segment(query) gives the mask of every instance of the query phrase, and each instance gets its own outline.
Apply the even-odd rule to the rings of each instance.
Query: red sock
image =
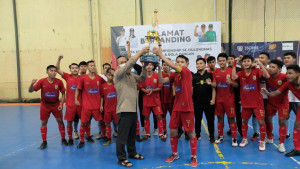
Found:
[[[224,122],[218,122],[218,132],[219,136],[223,136],[223,134]]]
[[[190,139],[191,155],[194,156],[192,157],[196,156],[197,150],[197,139],[195,136],[193,139]]]
[[[80,141],[83,142],[84,142],[84,135],[86,126],[80,125]]]
[[[104,122],[102,120],[100,123],[102,137],[103,139],[106,135],[106,127]]]
[[[236,122],[232,122],[231,124],[230,122],[230,126],[232,137],[232,138],[236,139],[237,137],[237,123]]]
[[[61,139],[65,139],[65,126],[63,125],[57,125],[59,126],[59,130],[61,135]]]
[[[71,126],[67,126],[67,131],[69,139],[71,139],[72,141],[73,137],[72,138],[73,129],[72,124]]]
[[[265,141],[266,129],[266,124],[265,124],[261,126],[260,125],[260,129],[261,141]]]
[[[293,140],[295,148],[295,150],[296,150],[300,151],[300,130],[298,129],[294,129],[293,132]]]
[[[108,139],[111,139],[111,126],[106,126],[106,134]]]
[[[137,121],[136,134],[136,135],[140,135],[140,124],[138,119]]]
[[[43,141],[47,141],[47,126],[43,127],[40,128],[41,136]]]
[[[266,123],[267,139],[268,138],[269,139],[273,139],[272,130],[273,132],[273,123],[271,122],[268,123]]]
[[[91,132],[90,128],[90,124],[87,124],[85,130],[87,139],[89,136],[90,138],[90,130]]]
[[[178,137],[176,136],[172,137],[170,137],[170,141],[172,149],[173,154],[178,153],[177,147],[178,145]]]
[[[159,135],[162,135],[163,133],[163,119],[158,120],[157,118],[158,123]]]
[[[242,124],[242,129],[243,139],[247,139],[247,136],[248,124],[244,122]]]
[[[148,119],[144,119],[144,127],[147,135],[150,135],[150,120]]]
[[[287,130],[287,128],[284,124],[284,126],[280,126],[279,130],[280,138],[280,144],[285,142]]]
[[[166,118],[161,119],[163,120],[163,131],[166,132],[167,132],[166,125]]]

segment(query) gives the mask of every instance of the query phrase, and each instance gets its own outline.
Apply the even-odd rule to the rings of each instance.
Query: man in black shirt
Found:
[[[203,58],[198,58],[196,61],[196,65],[197,71],[193,76],[193,100],[194,104],[195,122],[195,130],[197,139],[200,140],[201,138],[201,123],[203,114],[203,110],[205,112],[209,133],[210,143],[214,143],[214,110],[215,98],[216,94],[215,89],[211,87],[211,83],[212,81],[213,75],[205,70],[206,66],[206,60]]]

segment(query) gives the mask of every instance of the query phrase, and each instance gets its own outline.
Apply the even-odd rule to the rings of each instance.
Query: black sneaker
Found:
[[[45,149],[47,146],[47,141],[43,141],[39,148],[41,149]]]
[[[290,134],[288,134],[287,136],[286,134],[286,139],[289,139],[290,138]]]
[[[293,149],[292,151],[286,154],[285,155],[285,156],[290,157],[296,156],[300,156],[300,150],[297,150]]]
[[[91,143],[94,143],[94,141],[91,136],[85,139],[87,140],[87,141]]]
[[[109,140],[105,135],[104,140],[104,141],[108,141]]]
[[[209,140],[211,144],[214,144],[215,143],[215,139],[214,138],[210,138]]]
[[[215,143],[219,144],[224,141],[224,136],[218,136],[217,141],[216,139]]]
[[[62,145],[67,146],[68,146],[68,141],[67,143],[66,139],[62,139],[61,141]]]
[[[80,142],[77,147],[78,148],[82,148],[84,146],[85,142]]]
[[[227,133],[227,135],[231,135],[231,130],[228,130]]]
[[[137,142],[141,142],[142,140],[139,135],[136,135],[136,140]]]
[[[186,131],[185,134],[185,140],[188,141],[191,139],[189,137]]]
[[[181,138],[182,134],[184,133],[182,129],[180,127],[178,130],[178,138]]]
[[[68,146],[73,146],[74,144],[73,139],[69,139],[68,144],[70,145]]]

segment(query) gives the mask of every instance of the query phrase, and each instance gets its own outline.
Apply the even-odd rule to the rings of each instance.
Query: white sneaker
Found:
[[[96,137],[97,140],[102,138],[102,133],[101,135],[100,131]]]
[[[273,139],[268,139],[267,137],[266,142],[266,143],[273,144]]]
[[[146,132],[144,127],[141,133],[141,135],[146,135]]]
[[[266,147],[265,146],[265,141],[260,141],[259,148],[260,151],[265,151]]]
[[[156,135],[160,134],[158,133],[158,129],[154,129],[153,133],[151,134]]]
[[[284,144],[285,143],[282,143],[278,145],[278,151],[282,153],[284,153],[286,150]]]
[[[240,147],[244,147],[248,144],[248,140],[247,139],[243,139],[241,143],[239,145]]]
[[[118,135],[118,134],[115,130],[113,133],[114,138],[115,137],[119,136]]]
[[[233,147],[237,147],[238,145],[237,140],[236,139],[232,139],[232,145]]]
[[[219,144],[224,141],[224,136],[218,136],[218,139],[214,142],[217,144]]]

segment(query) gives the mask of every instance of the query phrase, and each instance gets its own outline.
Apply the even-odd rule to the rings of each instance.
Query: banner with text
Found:
[[[209,56],[217,56],[221,51],[221,22],[197,22],[195,23],[169,24],[159,25],[157,30],[160,38],[162,42],[162,50],[164,55],[169,58],[174,62],[178,55],[184,55],[188,57],[190,61],[189,67],[191,71],[196,72],[195,60],[200,57],[206,58]],[[152,29],[152,25],[144,25],[142,26],[127,26],[111,27],[111,35],[112,59],[112,64],[115,68],[116,64],[116,58],[121,55],[127,57],[126,41],[130,39],[130,51],[132,56],[145,46],[145,36],[147,35],[147,31]],[[151,43],[150,48],[152,51],[153,43]]]

